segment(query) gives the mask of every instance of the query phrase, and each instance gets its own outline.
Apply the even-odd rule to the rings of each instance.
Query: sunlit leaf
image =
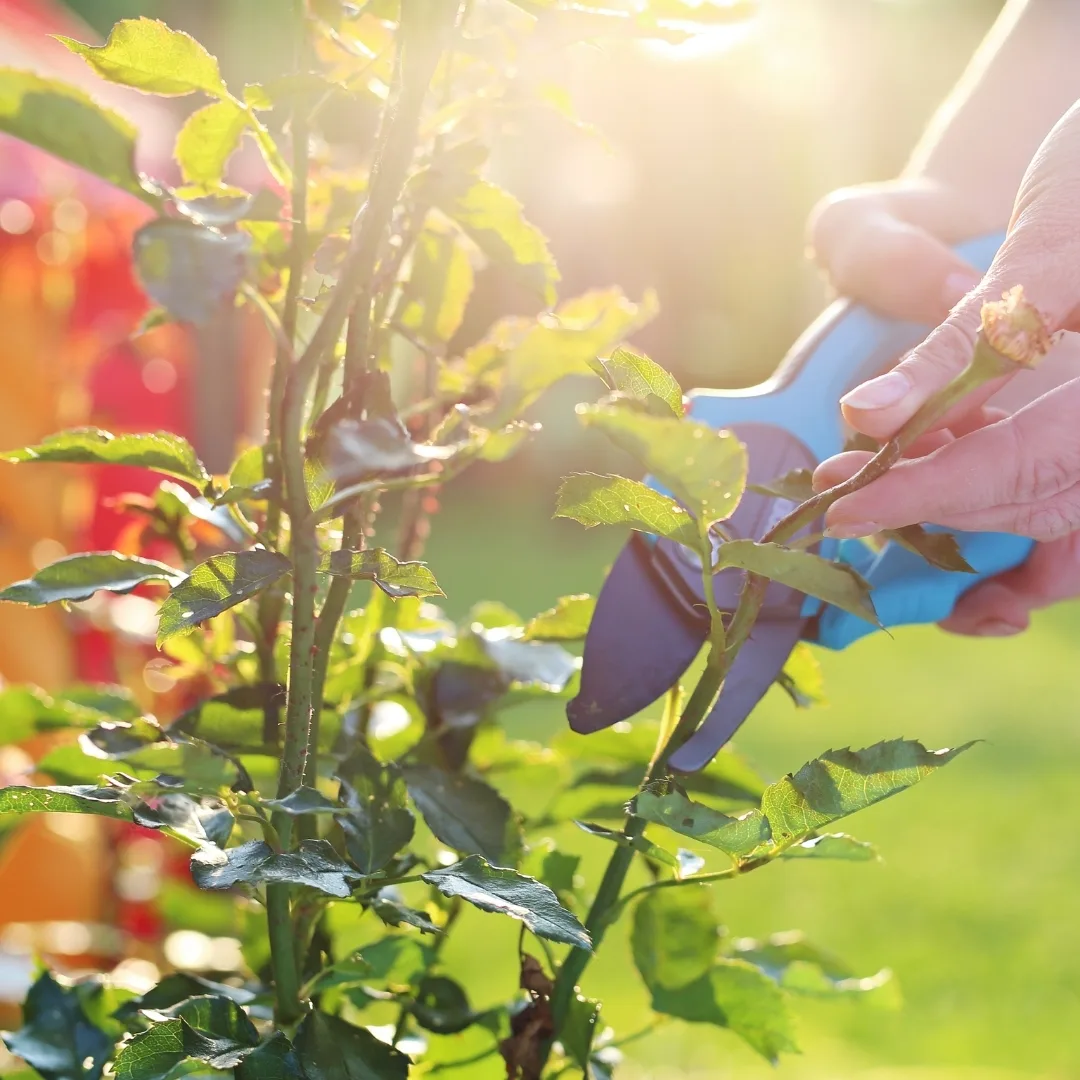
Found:
[[[879,856],[873,845],[842,833],[818,835],[791,846],[782,853],[784,859],[805,858],[826,859],[861,862],[878,860]]]
[[[810,499],[814,494],[812,482],[813,474],[811,470],[798,468],[766,483],[749,485],[751,489],[758,493],[774,497],[798,505]]]
[[[324,462],[328,476],[339,484],[353,483],[382,476],[394,476],[453,457],[456,447],[414,443],[401,423],[394,420],[381,418],[364,420],[345,419],[334,425],[327,435],[323,453]]]
[[[358,550],[339,550],[326,554],[320,567],[321,571],[336,576],[372,581],[388,595],[395,599],[412,596],[444,596],[431,570],[423,562],[400,562],[382,548]]]
[[[801,641],[789,656],[776,682],[787,693],[798,708],[805,708],[825,704],[824,680],[819,663],[810,647]]]
[[[134,163],[137,132],[134,126],[123,116],[98,104],[77,88],[24,71],[0,67],[0,130],[89,172],[151,204],[156,204],[157,198],[143,187]]]
[[[691,515],[674,500],[639,482],[621,476],[578,473],[565,477],[559,489],[556,517],[570,518],[590,528],[600,524],[628,526],[634,530],[668,538],[691,548],[699,543],[697,528]]]
[[[677,988],[700,978],[710,970],[718,952],[721,930],[713,905],[711,890],[707,886],[689,885],[684,887],[658,889],[646,894],[635,904],[631,940],[634,963],[648,988]]]
[[[622,346],[614,350],[608,359],[600,358],[598,363],[607,377],[608,385],[614,390],[646,403],[653,399],[663,403],[676,417],[683,417],[682,389],[677,381],[668,371],[646,356],[634,352]]]
[[[0,453],[0,460],[17,463],[30,462],[55,462],[89,464],[113,464],[146,468],[201,485],[207,483],[210,477],[189,443],[180,437],[164,432],[114,435],[96,428],[89,427],[67,430],[47,437],[36,445]]]
[[[174,155],[182,171],[185,182],[212,188],[222,183],[225,169],[229,159],[238,148],[241,139],[248,126],[249,114],[240,106],[229,99],[214,102],[190,114],[177,135]]]
[[[159,611],[158,645],[171,637],[191,632],[200,624],[250,598],[277,581],[289,571],[290,563],[284,556],[264,549],[216,555],[195,567],[190,576],[172,589]]]
[[[361,877],[345,863],[325,840],[304,840],[296,852],[275,853],[265,841],[255,840],[224,851],[217,848],[205,848],[191,857],[191,870],[193,879],[199,888],[211,890],[228,889],[242,883],[254,886],[269,883],[282,883],[302,885],[343,899],[351,895],[351,883]]]
[[[478,855],[472,855],[457,864],[422,874],[423,880],[439,889],[445,896],[458,896],[482,910],[503,914],[522,922],[537,936],[591,950],[591,939],[574,915],[562,907],[555,895],[546,885],[509,869],[493,867]]]
[[[110,81],[162,96],[181,96],[200,90],[214,97],[225,97],[229,93],[221,77],[217,61],[202,45],[188,34],[170,29],[164,22],[145,18],[119,20],[114,25],[104,46],[90,46],[60,35],[57,39],[84,59],[102,77]]]
[[[852,567],[824,559],[809,552],[785,548],[776,544],[763,544],[748,540],[734,540],[721,544],[714,563],[719,569],[735,567],[763,576],[833,605],[876,625],[878,621],[870,595],[871,587]]]
[[[586,635],[596,604],[595,597],[585,594],[561,597],[553,608],[536,616],[525,625],[524,639],[536,641],[571,641],[582,640]]]
[[[468,253],[461,241],[450,231],[428,226],[418,238],[413,254],[410,274],[404,284],[396,312],[396,323],[427,342],[449,342],[460,328],[474,284],[474,273]]]
[[[574,824],[590,835],[637,851],[654,863],[677,868],[677,858],[669,852],[641,836],[628,836],[623,832],[590,822],[575,819]]]
[[[112,552],[97,552],[69,556],[45,567],[29,579],[12,584],[0,591],[0,600],[36,607],[61,602],[79,602],[87,600],[97,592],[126,593],[148,582],[166,582],[173,586],[185,577],[184,573],[162,563],[133,556],[125,556]]]
[[[87,814],[127,820],[132,820],[131,808],[123,801],[123,793],[113,788],[99,788],[89,785],[36,787],[11,786],[0,788],[0,814],[21,814],[41,812]]]
[[[926,560],[931,565],[941,570],[969,573],[976,573],[963,556],[956,539],[950,532],[930,531],[920,525],[916,524],[884,532],[883,536]]]
[[[709,524],[729,518],[739,504],[745,484],[747,464],[746,451],[730,432],[717,431],[700,422],[652,415],[622,402],[592,406],[579,406],[578,413],[583,423],[601,431],[620,447],[632,455],[653,475],[660,479],[688,510]]]
[[[315,789],[307,786],[301,786],[283,798],[264,800],[262,805],[272,810],[280,811],[292,816],[299,816],[324,813],[333,814],[345,814],[346,810]]]
[[[600,1080],[595,1071],[590,1065],[590,1058],[593,1042],[598,1032],[601,1007],[600,1001],[587,998],[575,992],[570,999],[565,1020],[559,1032],[560,1039],[566,1052],[577,1066],[585,1070],[583,1075],[591,1080]]]
[[[297,1030],[294,1046],[305,1080],[407,1080],[411,1060],[399,1051],[380,1041],[365,1028],[356,1027],[334,1016],[314,1010],[307,1014]]]

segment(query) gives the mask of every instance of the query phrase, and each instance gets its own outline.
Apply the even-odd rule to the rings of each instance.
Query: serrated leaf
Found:
[[[585,638],[596,606],[596,598],[586,594],[578,594],[560,598],[554,607],[536,616],[525,625],[524,641],[577,641]]]
[[[876,625],[880,625],[870,596],[871,587],[853,568],[827,560],[808,552],[785,548],[775,544],[763,544],[750,540],[733,540],[720,545],[715,564],[718,569],[734,567],[758,574],[842,609]]]
[[[358,550],[339,550],[328,553],[319,567],[322,572],[355,580],[370,580],[394,600],[409,597],[444,596],[432,572],[424,562],[400,562],[382,548]]]
[[[392,858],[412,840],[416,822],[408,806],[405,782],[396,768],[384,765],[365,750],[359,748],[340,766],[341,800],[347,812],[339,821],[349,856],[363,874],[373,874],[385,868]]]
[[[209,1037],[217,1043],[210,1056],[216,1057],[239,1047],[253,1048],[259,1041],[258,1032],[242,1006],[231,995],[203,994],[186,999],[160,1011],[166,1017],[183,1019],[193,1030]]]
[[[805,642],[799,642],[786,661],[783,669],[776,682],[791,698],[797,708],[806,708],[826,704],[824,681],[820,666],[811,648]]]
[[[282,1032],[277,1031],[267,1041],[255,1049],[236,1067],[235,1074],[236,1080],[303,1080],[298,1057],[288,1039]]]
[[[666,988],[675,989],[701,978],[712,968],[720,943],[721,928],[712,903],[712,892],[706,885],[689,886],[655,890],[642,896],[635,906],[631,936],[631,945],[635,965],[648,989]]]
[[[164,22],[145,18],[119,20],[115,23],[104,46],[90,46],[60,35],[57,39],[83,59],[102,77],[112,82],[162,96],[181,96],[200,90],[214,97],[225,97],[229,94],[221,76],[217,61],[202,45],[188,34],[170,29]]]
[[[423,874],[421,879],[437,888],[446,896],[458,896],[482,910],[506,915],[523,923],[536,935],[550,940],[591,950],[591,938],[576,917],[562,906],[551,889],[539,882],[509,869],[493,867],[478,855],[472,855],[454,865]]]
[[[730,1029],[769,1061],[776,1062],[781,1052],[796,1050],[792,1019],[783,993],[774,981],[751,964],[735,959],[721,959],[701,978],[677,988],[656,987],[652,993],[652,1007],[656,1012],[692,1022],[709,1024]]]
[[[199,888],[213,890],[230,888],[242,883],[254,885],[269,883],[284,883],[304,886],[341,898],[351,896],[351,882],[359,879],[359,875],[342,860],[326,840],[304,840],[297,851],[276,854],[264,841],[256,840],[224,851],[214,848],[202,849],[191,858],[192,877]]]
[[[767,483],[748,485],[755,492],[799,505],[813,497],[813,471],[803,468],[797,468]]]
[[[610,829],[604,826],[575,819],[574,824],[588,834],[635,850],[653,862],[677,868],[677,861],[675,856],[642,836],[630,837],[620,831]]]
[[[149,297],[164,308],[178,320],[201,326],[207,324],[230,304],[248,268],[251,239],[247,232],[239,231],[224,233],[189,221],[159,218],[141,227],[133,237],[133,253],[139,282]]]
[[[556,517],[570,518],[589,528],[599,525],[624,525],[638,531],[668,538],[691,548],[699,543],[698,532],[694,520],[688,512],[673,499],[641,483],[621,476],[579,473],[565,477],[558,491]]]
[[[201,485],[209,482],[209,475],[187,440],[165,432],[114,435],[96,428],[89,427],[64,431],[50,436],[33,446],[0,453],[0,460],[16,463],[35,462],[54,462],[88,464],[112,464],[146,468]]]
[[[249,113],[230,98],[214,102],[191,113],[178,133],[174,150],[174,156],[181,169],[185,183],[216,189],[222,182],[228,161],[237,148],[249,122]]]
[[[608,377],[609,386],[614,390],[644,402],[654,398],[665,404],[673,415],[681,418],[683,414],[683,392],[677,380],[665,369],[645,355],[638,354],[624,347],[614,349],[608,359],[601,358],[598,362]]]
[[[659,782],[642,791],[633,801],[633,812],[644,820],[664,825],[676,832],[723,851],[739,862],[770,841],[770,825],[759,809],[752,810],[737,818],[730,817],[702,804],[693,802],[674,786],[666,782]]]
[[[862,862],[880,860],[877,851],[871,843],[862,841],[843,833],[835,833],[816,836],[791,846],[782,853],[783,859],[806,858],[827,859]]]
[[[211,994],[230,997],[242,1006],[252,1002],[256,995],[251,991],[214,982],[189,973],[173,973],[164,977],[160,982],[145,993],[126,1002],[116,1012],[117,1017],[124,1020],[143,1010],[165,1010],[190,998]]]
[[[766,789],[760,805],[770,824],[774,844],[785,846],[811,834],[825,826],[914,785],[974,745],[970,742],[954,749],[929,751],[918,741],[892,740],[858,751],[847,749],[829,751]]]
[[[316,789],[302,785],[283,798],[277,799],[263,800],[262,805],[272,810],[281,811],[291,816],[298,816],[323,813],[340,814],[347,812],[345,808],[335,803]]]
[[[276,582],[290,570],[291,564],[284,556],[264,549],[216,555],[195,567],[189,577],[173,588],[159,610],[158,645],[177,635],[189,634],[200,624],[252,597]]]
[[[746,483],[747,460],[745,448],[732,434],[695,421],[653,415],[627,405],[615,403],[578,407],[578,413],[583,423],[604,433],[617,445],[633,456],[654,476],[660,480],[689,511],[708,524],[728,519],[738,506]]]
[[[87,600],[97,592],[127,593],[148,582],[167,582],[172,586],[184,578],[183,572],[162,563],[133,556],[124,556],[114,552],[96,552],[69,556],[45,567],[29,579],[14,583],[0,591],[0,600],[36,607],[61,602],[79,602]]]
[[[123,800],[121,791],[113,788],[100,788],[90,785],[30,787],[11,786],[0,788],[0,813],[17,815],[39,812],[87,814],[131,821],[132,817],[131,809]]]
[[[185,1045],[185,1031],[183,1021],[177,1018],[156,1024],[144,1031],[138,1033],[120,1048],[114,1063],[114,1074],[117,1080],[162,1080],[171,1069],[187,1057]]]
[[[80,1003],[78,988],[63,985],[48,972],[43,972],[31,987],[23,1004],[23,1026],[19,1031],[2,1034],[3,1041],[12,1054],[23,1059],[45,1080],[98,1080],[112,1051],[112,1039],[89,1021]]]
[[[515,864],[520,854],[521,844],[520,828],[512,807],[491,787],[482,781],[458,774],[447,773],[433,766],[415,765],[403,768],[402,773],[410,795],[434,835],[452,850],[466,854],[477,854],[497,865]]]
[[[947,532],[931,531],[920,525],[914,524],[897,529],[885,531],[883,537],[920,556],[932,566],[947,571],[970,573],[976,572],[963,556],[955,536]]]
[[[408,907],[396,901],[380,895],[376,897],[371,906],[374,913],[387,925],[394,927],[402,925],[409,925],[421,931],[421,933],[440,934],[444,931],[438,926],[423,912]]]
[[[294,1046],[305,1080],[407,1080],[410,1062],[408,1057],[377,1039],[367,1029],[355,1027],[336,1017],[316,1011],[307,1014],[297,1030]]]
[[[89,172],[151,204],[158,200],[143,187],[135,166],[136,128],[123,116],[96,103],[90,96],[73,86],[10,68],[0,68],[0,130]]]

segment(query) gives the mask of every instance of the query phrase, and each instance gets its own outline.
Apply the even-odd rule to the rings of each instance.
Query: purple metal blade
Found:
[[[681,772],[695,772],[704,767],[728,741],[761,700],[777,677],[804,631],[806,620],[801,617],[759,622],[738,656],[709,715],[695,733],[670,759],[671,768]]]
[[[571,729],[582,734],[592,733],[633,716],[660,698],[680,677],[703,646],[708,632],[705,620],[692,618],[677,604],[652,567],[648,544],[635,535],[620,553],[600,593],[585,643],[580,692],[566,707]]]

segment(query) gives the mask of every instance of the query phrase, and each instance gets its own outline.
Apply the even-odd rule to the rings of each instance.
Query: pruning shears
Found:
[[[745,390],[696,390],[689,393],[689,416],[714,428],[730,430],[747,446],[750,485],[765,485],[793,469],[808,469],[842,451],[848,433],[837,402],[850,388],[886,370],[926,335],[928,327],[883,318],[860,306],[842,300],[832,305],[797,341],[771,379]],[[628,719],[660,698],[686,671],[706,641],[709,628],[698,556],[671,540],[635,533],[617,558],[602,589],[585,642],[580,692],[566,707],[572,729],[588,734]],[[753,633],[740,652],[711,711],[699,729],[669,760],[675,770],[691,773],[705,766],[732,736],[780,674],[792,650],[801,639],[838,651],[875,630],[873,623],[773,582]],[[810,550],[851,566],[869,582],[879,622],[884,627],[938,622],[948,616],[961,596],[979,582],[1024,563],[1034,544],[1030,539],[1006,534],[956,533],[961,554],[975,573],[941,570],[893,541],[876,551],[862,541],[822,539]],[[733,517],[722,525],[725,537],[757,540],[795,505],[779,497],[748,489]],[[986,270],[1004,239],[994,234],[959,245],[958,253],[978,269]],[[733,612],[741,585],[737,570],[723,570],[712,579],[718,609]]]

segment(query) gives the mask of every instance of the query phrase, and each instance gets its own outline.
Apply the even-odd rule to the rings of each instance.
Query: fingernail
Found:
[[[957,271],[947,275],[942,288],[942,299],[947,307],[951,309],[980,283],[981,279],[976,273],[965,271]]]
[[[881,531],[881,527],[873,523],[841,523],[836,525],[828,525],[824,531],[824,536],[836,539],[844,539],[859,538],[871,535]]]
[[[913,384],[907,375],[901,370],[895,370],[856,387],[841,399],[841,404],[857,409],[881,409],[899,405],[913,389]]]
[[[1006,637],[1013,636],[1022,632],[1024,628],[999,619],[991,619],[977,625],[975,632],[978,636],[995,637]]]

